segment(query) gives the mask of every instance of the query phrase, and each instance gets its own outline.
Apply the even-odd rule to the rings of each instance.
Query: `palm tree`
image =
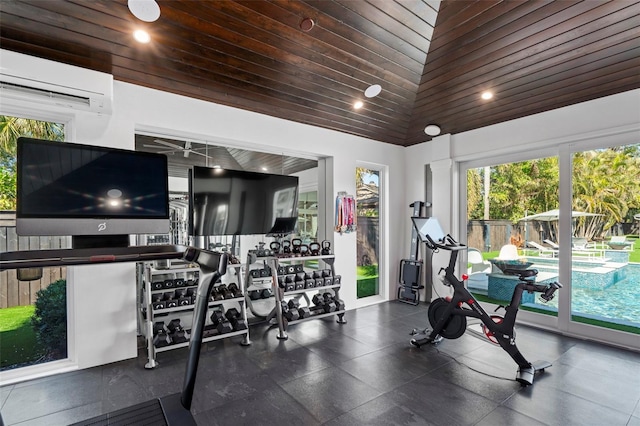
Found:
[[[17,139],[21,136],[31,137],[50,140],[64,141],[64,125],[59,123],[48,122],[16,117],[0,115],[0,149],[3,154],[9,154],[15,157]]]
[[[59,123],[48,122],[16,117],[0,115],[0,210],[15,210],[16,202],[16,152],[17,140],[20,136],[24,136],[59,141],[64,141],[64,125]]]

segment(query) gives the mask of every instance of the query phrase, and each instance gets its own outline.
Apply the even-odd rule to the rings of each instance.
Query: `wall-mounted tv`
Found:
[[[167,164],[167,157],[163,155],[63,142],[49,141],[22,137],[17,140],[17,197],[16,226],[18,235],[57,235],[90,236],[142,234],[160,234],[169,232],[169,200]]]
[[[289,220],[277,220],[278,234],[285,234],[293,231],[298,213],[298,177],[218,168],[211,168],[194,166],[190,174],[190,234],[194,236],[243,235],[255,235],[273,233],[277,218],[288,218]],[[286,230],[281,224],[288,223]]]

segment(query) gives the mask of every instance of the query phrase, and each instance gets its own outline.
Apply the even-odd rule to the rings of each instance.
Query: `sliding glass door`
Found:
[[[564,287],[550,303],[543,303],[533,295],[524,294],[521,304],[521,310],[532,312],[523,315],[530,321],[574,334],[640,348],[640,294],[637,290],[640,283],[640,145],[636,143],[606,147],[607,140],[592,141],[588,149],[577,150],[574,145],[566,145],[537,158],[501,162],[477,161],[461,164],[465,180],[461,184],[466,214],[462,216],[469,247],[467,262],[469,278],[468,287],[481,301],[503,305],[511,298],[515,279],[504,274],[500,267],[508,264],[538,269],[538,282],[560,281]],[[515,250],[502,250],[509,245]]]
[[[640,334],[640,298],[638,290],[640,283],[640,242],[638,238],[640,222],[640,144],[575,152],[571,154],[572,204],[576,210],[572,218],[571,262],[571,321]],[[589,212],[588,216],[581,212]]]

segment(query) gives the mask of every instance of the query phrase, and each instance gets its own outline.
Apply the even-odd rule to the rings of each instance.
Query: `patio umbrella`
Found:
[[[548,222],[557,221],[559,218],[559,209],[553,209],[548,211],[536,214],[526,216],[518,220],[527,221],[535,220],[537,221]],[[584,217],[605,216],[601,214],[576,211],[572,211],[572,218]],[[551,235],[552,239],[555,239],[555,233],[553,227],[549,224],[548,228]],[[525,246],[527,238],[525,231],[525,233]],[[526,225],[525,230],[526,232]]]

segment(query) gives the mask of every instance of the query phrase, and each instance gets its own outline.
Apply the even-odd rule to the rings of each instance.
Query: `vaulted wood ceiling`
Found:
[[[423,131],[427,124],[438,124],[444,133],[456,133],[640,87],[640,2],[628,0],[600,1],[510,1],[364,0],[182,1],[158,0],[162,14],[155,23],[145,23],[132,16],[125,0],[94,1],[4,0],[0,2],[0,47],[113,74],[115,79],[348,133],[405,147],[431,139]],[[147,29],[153,39],[147,46],[133,42],[132,31],[139,26]],[[371,84],[382,85],[382,94],[368,100],[362,92]],[[300,28],[303,18],[311,18],[316,25],[308,32]],[[487,102],[479,98],[482,90],[493,90],[494,98]],[[366,102],[361,110],[353,110],[353,101],[360,99]]]

